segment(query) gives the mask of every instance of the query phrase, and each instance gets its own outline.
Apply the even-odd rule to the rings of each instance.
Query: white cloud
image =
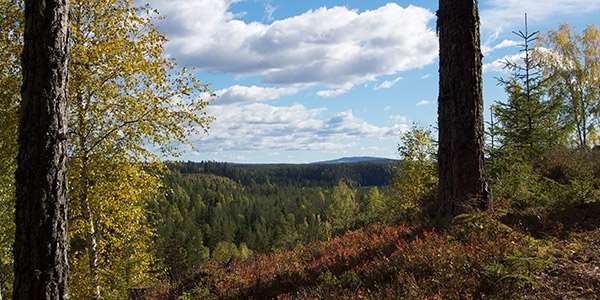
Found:
[[[284,96],[294,95],[299,92],[300,89],[295,87],[287,87],[275,88],[254,86],[247,86],[235,85],[228,88],[216,91],[216,98],[213,103],[218,105],[238,103],[244,103],[253,102],[274,100]]]
[[[519,44],[519,42],[512,40],[504,40],[499,43],[493,46],[485,46],[487,45],[482,46],[482,53],[483,55],[487,55],[493,52],[493,51],[505,48],[513,47]]]
[[[209,106],[208,112],[216,118],[208,136],[199,135],[194,138],[194,143],[200,152],[275,150],[283,151],[294,150],[334,150],[345,149],[349,145],[365,138],[379,138],[395,136],[409,128],[406,118],[393,120],[393,126],[379,126],[371,124],[355,116],[352,111],[340,112],[330,117],[323,117],[325,109],[321,108],[311,109],[299,104],[288,106],[273,106],[263,103],[253,103],[244,105],[219,105]]]
[[[336,97],[345,93],[348,92],[348,89],[338,88],[339,89],[322,90],[317,92],[316,94],[321,97],[328,98]]]
[[[424,75],[420,78],[423,80],[427,79],[431,77],[431,73],[430,75],[429,73]]]
[[[518,54],[508,55],[501,58],[497,59],[490,63],[485,63],[483,66],[483,72],[501,72],[505,71],[505,66],[507,61],[510,62],[517,63],[523,59],[523,55],[520,53]]]
[[[510,71],[505,68],[507,62],[524,68],[525,60],[525,53],[523,52],[514,54],[508,55],[497,59],[489,63],[485,63],[483,66],[483,72],[506,72]],[[557,54],[553,52],[549,49],[544,47],[536,47],[530,50],[539,57],[540,57],[544,60],[553,60],[560,59]]]
[[[417,106],[425,106],[430,104],[431,102],[427,100],[423,100],[419,101],[416,105]]]
[[[555,15],[569,15],[589,13],[600,10],[600,1],[596,0],[496,0],[488,0],[485,4],[482,10],[482,27],[486,30],[493,32],[502,31],[505,27],[512,28],[523,23],[525,13],[527,12],[530,22],[541,22]]]
[[[387,89],[391,88],[392,87],[401,80],[404,78],[402,77],[398,77],[392,80],[386,80],[384,81],[380,84],[374,87],[374,90]]]
[[[318,91],[316,94],[317,96],[327,98],[337,97],[338,96],[346,93],[354,87],[355,86],[351,83],[345,83],[347,84],[339,85],[335,85],[330,89]]]
[[[159,25],[169,38],[167,52],[183,64],[197,67],[201,70],[224,72],[234,74],[252,74],[260,76],[263,82],[272,84],[323,83],[331,90],[338,90],[341,85],[355,85],[375,80],[380,76],[394,74],[431,64],[437,56],[438,43],[433,27],[434,14],[429,10],[415,6],[404,7],[391,3],[373,10],[360,12],[343,7],[323,8],[308,11],[299,15],[275,21],[271,24],[244,21],[236,17],[229,9],[236,0],[158,0],[151,2],[165,18]],[[330,91],[321,93],[331,95]]]

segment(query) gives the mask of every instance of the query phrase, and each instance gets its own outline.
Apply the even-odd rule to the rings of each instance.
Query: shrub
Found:
[[[515,210],[521,213],[526,212],[539,213],[547,209],[553,209],[593,202],[600,200],[600,171],[596,173],[600,168],[600,163],[595,159],[600,159],[600,155],[594,152],[569,149],[558,147],[549,151],[532,161],[523,159],[516,155],[506,153],[502,156],[495,156],[488,164],[494,197],[495,202],[505,206],[509,209]]]
[[[493,193],[495,202],[508,202],[508,208],[520,210],[540,210],[549,205],[555,197],[549,191],[553,190],[553,181],[546,179],[536,172],[532,164],[517,157],[509,156],[510,157],[496,158],[491,164],[491,171],[494,175],[491,180]]]
[[[434,191],[437,185],[437,170],[435,162],[436,152],[436,147],[430,129],[413,125],[410,131],[404,134],[401,139],[401,144],[397,147],[403,161],[398,164],[394,170],[394,176],[391,186],[392,194],[386,204],[386,211],[387,219],[397,219],[399,218],[413,220],[417,219],[421,216],[424,197]]]

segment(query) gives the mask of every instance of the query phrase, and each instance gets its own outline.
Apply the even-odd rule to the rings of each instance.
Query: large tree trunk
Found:
[[[439,125],[439,196],[438,217],[446,218],[470,211],[484,210],[490,207],[490,198],[484,176],[484,142],[481,51],[480,46],[479,20],[477,0],[439,0],[438,29],[440,45],[440,81],[438,119]]]
[[[66,123],[68,42],[67,38],[68,5],[66,0],[26,0],[25,5],[25,21],[24,48],[22,56],[23,77],[21,115],[18,140],[19,144],[18,164],[16,174],[16,232],[14,248],[15,264],[14,299],[68,299],[67,226],[67,209],[66,205],[67,180],[65,167],[66,159]]]

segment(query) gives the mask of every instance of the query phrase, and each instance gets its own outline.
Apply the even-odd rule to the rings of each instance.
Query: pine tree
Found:
[[[18,141],[19,147],[16,176],[16,229],[14,249],[15,265],[15,273],[13,299],[68,299],[67,224],[67,185],[66,164],[67,156],[66,141],[67,125],[68,33],[68,4],[66,0],[49,0],[45,1],[27,0],[25,4],[25,25],[22,64],[23,78],[21,112]]]
[[[482,82],[482,56],[480,46],[479,17],[477,0],[439,0],[438,31],[440,46],[440,82],[438,115],[439,131],[439,149],[438,153],[439,177],[439,192],[438,215],[443,218],[455,216],[470,210],[484,210],[490,207],[491,202],[484,176],[484,140]]]

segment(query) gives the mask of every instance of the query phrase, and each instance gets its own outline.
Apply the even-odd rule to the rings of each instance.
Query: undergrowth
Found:
[[[555,258],[550,254],[551,242],[537,239],[503,224],[488,214],[458,216],[449,230],[442,232],[427,228],[418,229],[403,225],[373,225],[363,229],[350,232],[326,242],[321,242],[299,247],[292,250],[259,255],[225,266],[214,264],[207,265],[191,280],[178,283],[156,292],[155,299],[270,299],[455,299],[506,298],[525,293],[535,288],[536,282],[534,275],[553,264]]]

